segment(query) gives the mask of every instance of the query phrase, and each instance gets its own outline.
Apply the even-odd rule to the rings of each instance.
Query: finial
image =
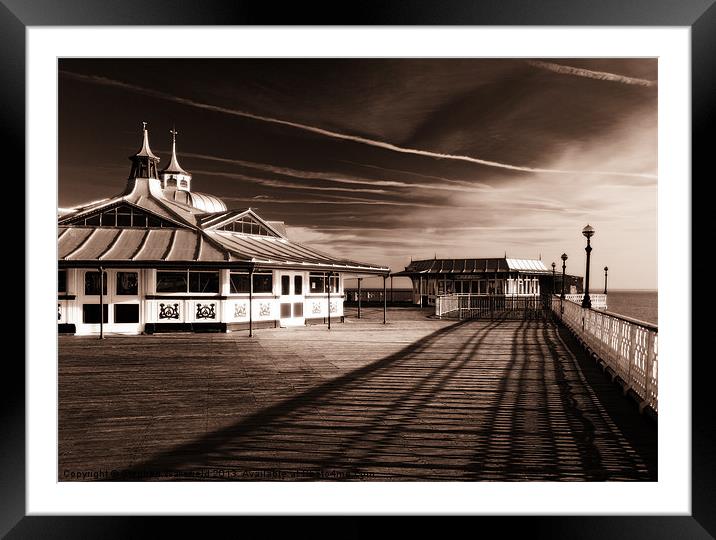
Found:
[[[172,142],[174,143],[176,140],[176,136],[178,133],[175,129],[174,127],[169,131],[172,135]]]
[[[147,123],[146,121],[142,121],[143,129],[145,132],[147,127]]]

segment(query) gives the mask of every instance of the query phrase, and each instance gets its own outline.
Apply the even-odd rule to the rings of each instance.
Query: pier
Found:
[[[72,473],[110,470],[114,480],[305,480],[646,481],[657,480],[657,424],[641,412],[591,357],[597,350],[592,337],[605,325],[585,318],[583,335],[578,332],[581,314],[568,303],[561,320],[554,316],[540,318],[437,320],[433,308],[389,308],[387,325],[382,324],[383,308],[365,306],[360,320],[354,308],[346,308],[346,322],[328,330],[322,326],[260,330],[250,339],[245,333],[108,337],[103,343],[90,337],[59,337],[59,480],[77,480]]]

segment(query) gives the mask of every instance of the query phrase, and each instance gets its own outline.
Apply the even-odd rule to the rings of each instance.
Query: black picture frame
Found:
[[[140,25],[476,25],[681,26],[691,27],[692,81],[692,179],[703,176],[703,182],[713,182],[712,162],[713,148],[709,135],[716,133],[716,0],[494,0],[486,1],[450,0],[384,0],[350,4],[313,2],[277,4],[270,2],[203,0],[98,0],[0,0],[0,109],[5,178],[25,178],[25,31],[27,26]],[[716,535],[714,453],[714,409],[709,400],[714,371],[709,353],[692,363],[692,513],[688,516],[578,516],[484,517],[476,524],[481,530],[497,528],[504,537],[523,535],[534,538],[712,538]],[[3,434],[0,438],[0,534],[13,538],[135,537],[147,534],[149,525],[160,519],[165,537],[177,526],[184,534],[206,530],[206,518],[173,519],[141,517],[29,517],[25,515],[25,368],[19,359],[6,356],[3,365]],[[351,517],[335,527],[322,525],[326,535],[348,537],[364,536],[383,526],[381,521]],[[413,524],[425,532],[425,523]],[[271,526],[284,526],[285,520]]]

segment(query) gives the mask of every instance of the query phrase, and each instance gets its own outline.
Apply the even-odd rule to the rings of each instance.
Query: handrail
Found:
[[[491,316],[495,313],[521,313],[527,311],[533,312],[538,310],[544,313],[547,308],[544,303],[544,297],[539,295],[495,294],[452,293],[435,296],[435,315],[439,318],[446,316],[456,316],[460,319]]]
[[[559,316],[564,325],[618,376],[623,382],[625,392],[632,390],[641,400],[640,409],[648,406],[658,413],[658,328],[654,325],[605,311],[581,307],[581,305],[555,295],[551,299],[552,311]]]
[[[591,293],[590,296],[592,308],[594,309],[607,310],[607,294],[601,293]],[[581,304],[584,297],[584,293],[565,293],[565,299],[577,303]]]

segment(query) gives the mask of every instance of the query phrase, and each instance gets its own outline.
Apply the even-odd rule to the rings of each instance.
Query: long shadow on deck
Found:
[[[463,320],[439,330],[386,357],[250,415],[232,425],[206,434],[193,442],[173,448],[122,472],[118,480],[144,479],[157,473],[178,479],[289,480],[329,479],[426,480],[559,480],[649,479],[630,460],[630,451],[603,423],[598,426],[605,440],[595,440],[595,421],[601,421],[591,407],[588,394],[575,374],[558,350],[552,325],[537,321],[475,323]]]

